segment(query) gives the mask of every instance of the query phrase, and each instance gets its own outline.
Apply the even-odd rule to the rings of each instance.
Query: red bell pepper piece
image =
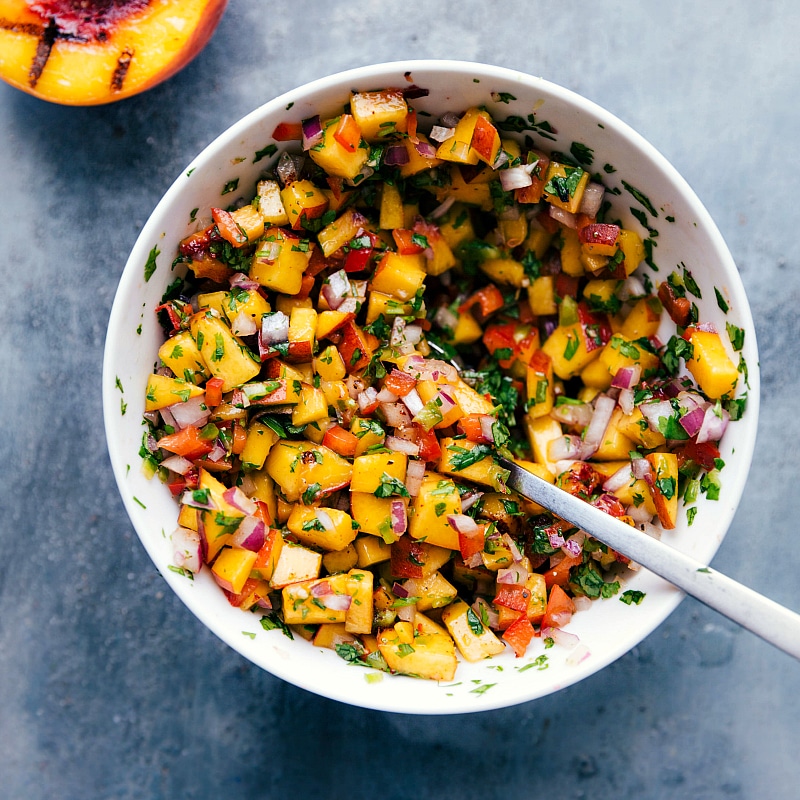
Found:
[[[502,639],[511,646],[515,653],[517,658],[524,655],[535,633],[533,626],[525,614],[521,614],[503,633]]]

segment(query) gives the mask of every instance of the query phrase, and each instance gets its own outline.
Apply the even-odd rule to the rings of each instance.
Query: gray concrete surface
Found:
[[[365,711],[317,698],[254,668],[208,633],[167,590],[129,525],[110,473],[101,420],[100,376],[105,327],[118,277],[140,227],[163,192],[195,152],[241,115],[284,90],[342,68],[401,58],[454,57],[488,62],[541,74],[606,106],[649,138],[684,174],[709,209],[731,247],[750,297],[760,342],[763,394],[759,439],[748,489],[714,566],[798,610],[797,480],[800,307],[798,224],[800,26],[796,4],[643,0],[569,3],[446,1],[287,3],[235,0],[208,48],[180,75],[144,95],[107,107],[81,109],[52,106],[0,85],[0,272],[4,306],[0,323],[0,470],[0,798],[345,798],[363,794],[384,798],[550,797],[555,798],[792,798],[800,793],[800,665],[689,599],[657,631],[614,665],[577,686],[520,707],[464,717],[422,718]]]

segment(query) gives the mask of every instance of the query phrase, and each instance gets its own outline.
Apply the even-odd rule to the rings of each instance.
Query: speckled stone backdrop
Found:
[[[650,139],[684,174],[708,207],[733,251],[751,300],[760,343],[763,392],[759,440],[747,491],[715,566],[781,602],[800,609],[797,488],[800,268],[797,243],[800,116],[797,95],[800,77],[798,6],[791,0],[768,3],[673,0],[545,3],[530,1],[285,2],[234,0],[211,44],[183,73],[144,95],[105,108],[73,109],[52,106],[0,85],[0,271],[4,306],[0,328],[0,465],[0,798],[342,798],[365,794],[385,798],[587,797],[660,798],[797,798],[800,781],[800,665],[689,599],[662,626],[627,656],[580,685],[517,708],[463,717],[422,718],[365,711],[317,698],[256,669],[218,641],[167,591],[129,525],[110,472],[101,421],[100,380],[105,327],[117,281],[138,231],[162,193],[194,154],[237,118],[282,91],[341,68],[402,58],[451,57],[490,62],[539,74],[603,104]]]

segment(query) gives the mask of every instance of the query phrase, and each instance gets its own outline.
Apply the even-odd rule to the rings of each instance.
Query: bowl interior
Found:
[[[592,148],[590,167],[616,195],[611,198],[615,216],[647,237],[639,218],[646,210],[648,226],[658,231],[652,258],[659,271],[641,268],[656,283],[682,264],[692,272],[702,296],[696,299],[701,321],[714,323],[723,332],[727,321],[746,330],[743,355],[749,368],[748,413],[728,429],[720,450],[726,463],[720,501],[701,499],[691,529],[684,518],[663,540],[702,561],[710,561],[726,533],[743,490],[755,442],[758,408],[758,363],[752,319],[737,269],[716,227],[692,190],[658,152],[617,118],[587,100],[542,79],[504,69],[459,61],[399,62],[363,68],[322,79],[276,98],[236,123],[194,159],[164,196],[141,232],[125,268],[113,306],[107,336],[104,366],[104,415],[112,465],[128,513],[145,548],[168,584],[204,624],[246,658],[277,676],[320,695],[364,707],[409,713],[461,713],[506,706],[539,697],[585,678],[628,651],[664,620],[682,598],[677,590],[642,570],[625,585],[647,593],[643,604],[628,606],[613,598],[595,602],[590,610],[576,614],[570,626],[592,654],[579,664],[567,664],[565,647],[547,650],[536,640],[525,657],[516,660],[511,652],[481,664],[460,663],[455,683],[448,685],[402,677],[391,677],[349,665],[332,652],[260,627],[259,616],[231,608],[205,569],[193,581],[171,570],[170,534],[175,526],[177,506],[165,486],[142,475],[138,453],[143,433],[144,387],[163,338],[153,310],[176,275],[171,266],[179,241],[197,227],[195,220],[210,217],[210,207],[252,195],[262,170],[275,156],[265,155],[278,122],[296,122],[313,114],[332,115],[340,110],[350,91],[414,85],[430,90],[428,95],[412,101],[414,108],[435,118],[445,111],[461,111],[472,105],[485,105],[496,119],[513,118],[542,150],[568,152],[575,141]],[[715,289],[730,309],[723,313]]]

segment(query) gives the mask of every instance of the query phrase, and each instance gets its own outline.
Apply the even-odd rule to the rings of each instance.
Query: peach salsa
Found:
[[[156,311],[166,337],[146,388],[144,465],[166,483],[178,502],[173,569],[189,577],[206,568],[232,605],[261,615],[262,625],[331,649],[353,664],[440,681],[453,680],[459,658],[475,662],[511,650],[521,658],[533,640],[568,648],[573,663],[589,653],[565,627],[575,611],[614,595],[628,604],[642,602],[643,593],[622,588],[629,560],[506,488],[498,453],[649,535],[674,527],[681,512],[692,522],[699,493],[718,498],[722,465],[718,444],[729,422],[744,413],[747,373],[741,356],[743,331],[728,323],[724,335],[698,318],[699,287],[683,264],[655,286],[643,264],[652,266],[655,208],[636,187],[609,189],[592,169],[592,148],[573,142],[568,154],[546,150],[555,130],[533,116],[497,119],[481,106],[431,119],[409,105],[424,89],[353,92],[339,116],[280,123],[260,157],[270,164],[255,187],[231,207],[210,209],[211,218],[181,242],[175,261],[176,277]],[[612,218],[611,195],[630,192],[648,239]],[[664,312],[676,333],[663,343],[657,335]]]

